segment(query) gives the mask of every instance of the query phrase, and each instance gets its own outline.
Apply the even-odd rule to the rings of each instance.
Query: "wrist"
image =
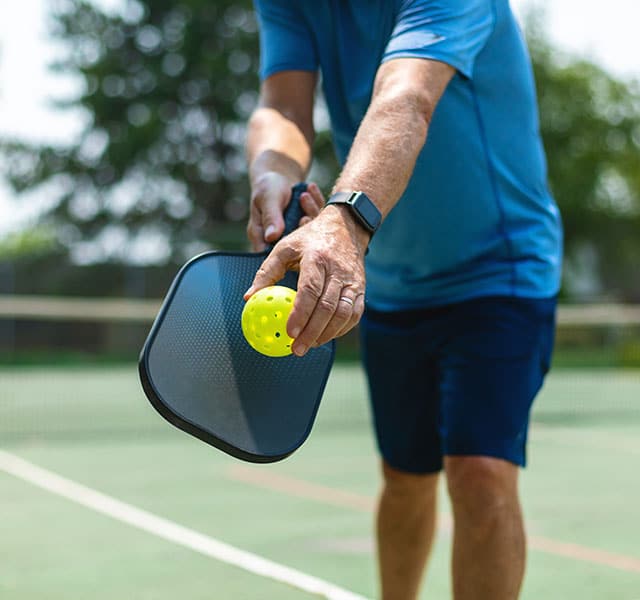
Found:
[[[345,228],[360,254],[362,255],[366,254],[372,235],[359,223],[346,205],[338,204],[332,204],[325,206],[322,212],[331,215],[331,218],[339,222],[341,226]]]
[[[263,152],[250,163],[249,170],[249,177],[252,188],[258,186],[262,182],[272,179],[276,176],[287,181],[290,187],[304,180],[305,176],[304,171],[300,165],[289,157],[281,153],[269,150]]]
[[[253,190],[271,186],[276,181],[280,182],[288,187],[291,187],[300,181],[300,180],[294,178],[289,174],[274,170],[262,170],[262,171],[250,174],[250,185]]]
[[[349,213],[357,224],[368,233],[370,238],[374,235],[381,223],[382,219],[382,215],[379,209],[367,195],[361,191],[339,191],[332,194],[327,203],[328,206],[343,206]]]

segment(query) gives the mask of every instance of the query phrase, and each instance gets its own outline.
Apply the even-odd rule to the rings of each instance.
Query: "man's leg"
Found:
[[[378,557],[382,591],[382,600],[414,600],[417,596],[423,573],[431,547],[436,523],[436,507],[438,474],[417,475],[396,470],[383,461],[383,487],[380,498],[377,519]]]
[[[378,447],[382,460],[383,486],[379,501],[377,521],[378,563],[382,591],[379,600],[412,600],[416,598],[431,546],[435,527],[438,474],[442,469],[442,449],[438,426],[440,411],[437,386],[438,380],[437,366],[430,342],[435,338],[429,331],[422,311],[379,313],[368,308],[360,326],[364,362],[368,379]],[[417,327],[422,322],[426,327]]]
[[[518,598],[525,570],[526,545],[522,514],[518,494],[518,467],[514,464],[500,459],[478,456],[447,456],[445,460],[445,469],[454,518],[454,533],[452,565],[454,600],[514,600]]]
[[[454,537],[452,565],[454,600],[514,600],[518,598],[525,570],[526,550],[524,527],[518,492],[518,470],[526,465],[526,444],[531,406],[542,385],[550,364],[555,328],[555,298],[540,299],[487,297],[466,301],[452,306],[441,325],[451,333],[444,344],[440,362],[441,432],[445,472],[454,515]]]

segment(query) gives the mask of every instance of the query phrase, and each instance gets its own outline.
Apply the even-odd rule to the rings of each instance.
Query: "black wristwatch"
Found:
[[[381,213],[375,205],[366,194],[360,191],[353,191],[351,192],[339,192],[332,195],[327,202],[327,206],[332,204],[343,205],[347,205],[358,223],[364,227],[372,236],[377,230],[381,222]]]

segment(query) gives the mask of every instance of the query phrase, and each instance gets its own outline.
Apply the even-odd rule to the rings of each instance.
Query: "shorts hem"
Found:
[[[461,446],[457,446],[454,448],[447,448],[444,452],[444,456],[476,456],[500,459],[511,463],[523,468],[526,467],[526,455],[527,454],[510,450],[492,448],[488,449],[484,448],[480,450],[473,448]]]
[[[422,475],[435,474],[441,472],[443,468],[442,461],[424,466],[412,464],[410,465],[401,465],[393,459],[391,459],[383,454],[381,454],[382,459],[394,470],[417,475]]]

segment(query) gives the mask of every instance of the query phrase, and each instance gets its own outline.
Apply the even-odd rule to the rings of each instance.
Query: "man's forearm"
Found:
[[[268,172],[276,172],[288,178],[293,184],[305,179],[311,163],[311,146],[307,137],[295,123],[277,110],[271,108],[261,107],[254,112],[249,122],[246,149],[249,168],[249,174],[252,186],[264,174]]]
[[[426,141],[428,128],[433,112],[441,96],[454,73],[454,69],[443,63],[420,59],[397,59],[382,65],[378,73],[370,106],[360,126],[343,170],[334,187],[334,191],[363,190],[374,202],[384,217],[389,213],[404,191],[412,174],[418,156]]]
[[[407,185],[413,171],[417,157],[426,140],[428,123],[424,115],[419,113],[414,104],[407,100],[400,99],[393,102],[383,101],[372,105],[363,120],[353,144],[344,168],[334,187],[334,191],[347,190],[361,190],[371,197],[384,217],[389,213],[402,194]]]

